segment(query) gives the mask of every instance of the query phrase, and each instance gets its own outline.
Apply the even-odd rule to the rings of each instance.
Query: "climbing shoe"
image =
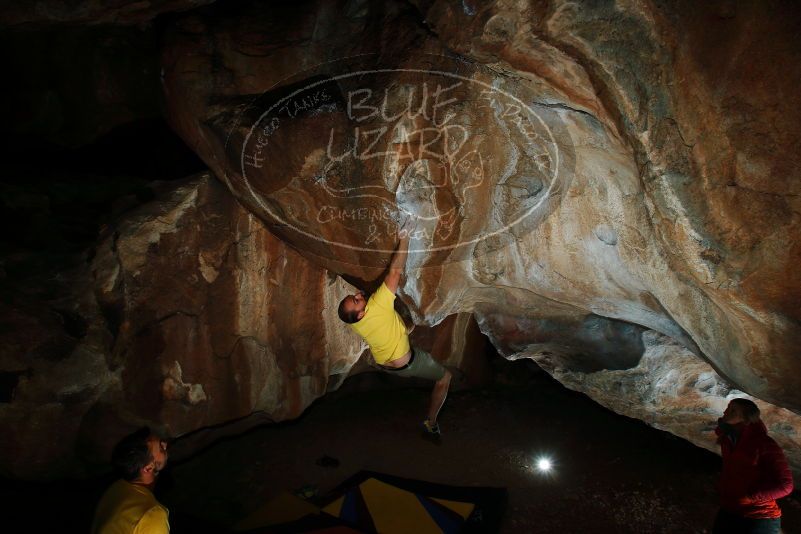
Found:
[[[440,445],[442,441],[440,429],[438,423],[431,424],[427,418],[422,424],[422,434],[423,438],[437,445]]]

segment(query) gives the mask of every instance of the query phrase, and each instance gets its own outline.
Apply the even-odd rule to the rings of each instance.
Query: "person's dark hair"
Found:
[[[757,405],[753,401],[743,398],[737,398],[730,401],[736,404],[740,409],[743,417],[747,423],[752,423],[760,421],[760,411]]]
[[[340,319],[344,322],[350,324],[356,323],[358,320],[358,312],[354,310],[347,310],[345,304],[348,297],[345,297],[340,303],[338,309],[338,314]]]
[[[123,438],[114,448],[112,454],[112,466],[124,480],[131,481],[135,480],[139,475],[141,469],[153,461],[153,457],[149,450],[147,441],[151,434],[149,427],[144,427],[131,434]]]

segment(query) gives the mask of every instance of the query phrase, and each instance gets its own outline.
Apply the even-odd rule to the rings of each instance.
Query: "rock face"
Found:
[[[276,420],[297,416],[314,399],[325,393],[329,375],[346,372],[364,350],[358,339],[333,323],[339,319],[331,311],[347,293],[347,285],[312,265],[268,233],[261,223],[239,206],[209,175],[170,192],[163,202],[149,206],[124,222],[101,246],[94,261],[99,303],[107,316],[120,318],[110,364],[112,368],[124,362],[121,372],[122,394],[148,420],[163,421],[173,435],[262,410]]]
[[[574,99],[621,135],[632,148],[638,165],[647,226],[653,230],[652,236],[642,233],[664,262],[664,272],[651,254],[639,255],[650,268],[638,269],[640,276],[672,317],[687,331],[710,362],[734,383],[758,396],[798,410],[800,389],[792,376],[797,376],[801,279],[795,266],[801,261],[797,148],[798,93],[794,92],[778,111],[775,95],[790,92],[801,67],[792,59],[800,49],[791,36],[799,21],[797,12],[779,4],[733,7],[728,3],[706,3],[702,10],[685,3],[657,6],[635,2],[623,6],[601,5],[579,11],[567,5],[517,11],[499,3],[472,17],[442,2],[429,13],[446,42],[460,50],[525,69],[530,50],[543,47],[568,56],[582,67],[599,97],[596,102]],[[501,26],[509,32],[509,41],[500,46],[492,42],[492,28]],[[767,47],[759,37],[766,32],[791,45]]]
[[[14,325],[2,354],[4,398],[1,405],[3,474],[24,477],[55,477],[77,472],[80,463],[103,464],[114,442],[129,428],[148,423],[174,436],[262,411],[271,421],[297,417],[313,400],[325,393],[333,375],[346,374],[365,349],[358,337],[339,326],[334,308],[349,289],[347,284],[310,263],[272,236],[254,216],[245,211],[219,183],[207,174],[188,180],[108,230],[91,263],[65,278],[73,293],[59,302],[43,302],[37,307],[4,307],[4,325]],[[42,435],[59,437],[43,443]]]
[[[0,39],[3,49],[20,51],[7,56],[7,67],[15,83],[6,85],[4,109],[6,126],[3,133],[4,147],[13,157],[12,162],[23,158],[27,164],[47,150],[47,143],[70,146],[82,146],[118,126],[142,119],[154,119],[160,116],[157,51],[155,33],[129,28],[98,27],[94,28],[55,28],[39,31],[4,31]],[[31,142],[28,138],[37,141],[30,157],[15,153],[13,149]],[[17,2],[17,7],[29,4]]]
[[[413,241],[404,298],[417,322],[434,325],[453,313],[475,312],[495,344],[536,359],[557,357],[567,384],[572,373],[632,371],[654,352],[650,330],[669,336],[719,373],[732,386],[792,411],[801,409],[799,342],[801,338],[801,238],[798,132],[799,116],[797,15],[787,4],[735,6],[728,2],[690,3],[607,2],[581,7],[569,2],[421,2],[417,4],[317,1],[301,12],[240,2],[235,8],[180,16],[165,33],[162,55],[164,89],[170,123],[252,213],[310,260],[361,285],[377,277],[394,246],[400,220],[413,218]],[[644,409],[642,418],[684,436],[681,424]],[[611,393],[600,387],[586,390],[601,401]]]
[[[28,2],[14,2],[6,0],[0,4],[0,25],[17,28],[44,27],[56,25],[79,24],[99,25],[104,24],[134,25],[148,23],[160,14],[191,9],[211,2],[214,0],[151,0],[144,2],[109,2],[90,0],[64,2],[57,0],[36,0]]]
[[[708,365],[685,348],[665,336],[649,330],[642,337],[644,351],[637,365],[628,369],[587,371],[579,370],[580,362],[563,360],[553,354],[536,348],[509,352],[513,359],[529,357],[569,388],[584,393],[615,412],[645,421],[657,428],[671,432],[701,447],[719,453],[714,432],[716,421],[732,398],[750,398],[758,404],[762,418],[770,434],[784,450],[791,465],[798,471],[801,464],[801,417],[790,411],[752,397],[733,388]]]

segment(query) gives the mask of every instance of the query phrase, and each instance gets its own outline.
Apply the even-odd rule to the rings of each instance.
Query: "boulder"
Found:
[[[207,173],[173,184],[162,185],[158,198],[136,210],[115,225],[108,227],[90,262],[60,276],[63,286],[34,305],[23,295],[0,310],[7,326],[0,361],[0,420],[2,424],[2,474],[22,478],[52,478],[105,468],[112,445],[125,433],[145,423],[173,437],[261,412],[261,422],[294,418],[350,369],[365,350],[360,338],[340,325],[334,308],[350,288],[345,282],[312,264],[269,233],[259,221],[237,203],[226,189]]]
[[[560,356],[565,369],[580,373],[636,369],[649,350],[642,340],[647,329],[673,339],[733,387],[788,410],[801,410],[799,343],[801,339],[801,262],[798,129],[799,119],[797,14],[788,4],[735,6],[729,2],[690,3],[606,2],[583,6],[561,2],[496,2],[341,3],[311,2],[305,10],[243,2],[234,8],[181,15],[165,31],[162,54],[164,92],[170,124],[225,183],[246,208],[309,260],[364,287],[379,276],[396,244],[398,228],[412,218],[412,248],[402,295],[416,323],[433,325],[456,313],[477,312],[497,347],[514,346],[510,356],[544,348]],[[656,414],[639,411],[645,421],[658,425]],[[685,436],[678,420],[664,427]]]
[[[798,473],[801,462],[801,418],[793,412],[759,400],[733,388],[708,365],[676,342],[656,332],[643,332],[644,353],[637,366],[620,370],[579,371],[569,362],[565,363],[552,353],[532,349],[514,354],[514,358],[527,357],[531,358],[569,388],[586,394],[609,409],[621,414],[648,422],[656,428],[670,432],[713,452],[720,453],[714,432],[716,421],[733,398],[749,398],[759,406],[762,418],[770,435],[784,450],[792,467]]]

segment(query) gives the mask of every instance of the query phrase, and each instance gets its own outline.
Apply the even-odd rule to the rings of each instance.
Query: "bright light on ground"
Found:
[[[552,468],[552,463],[550,459],[546,457],[540,457],[536,463],[537,470],[541,472],[541,473],[545,473],[549,472]]]

